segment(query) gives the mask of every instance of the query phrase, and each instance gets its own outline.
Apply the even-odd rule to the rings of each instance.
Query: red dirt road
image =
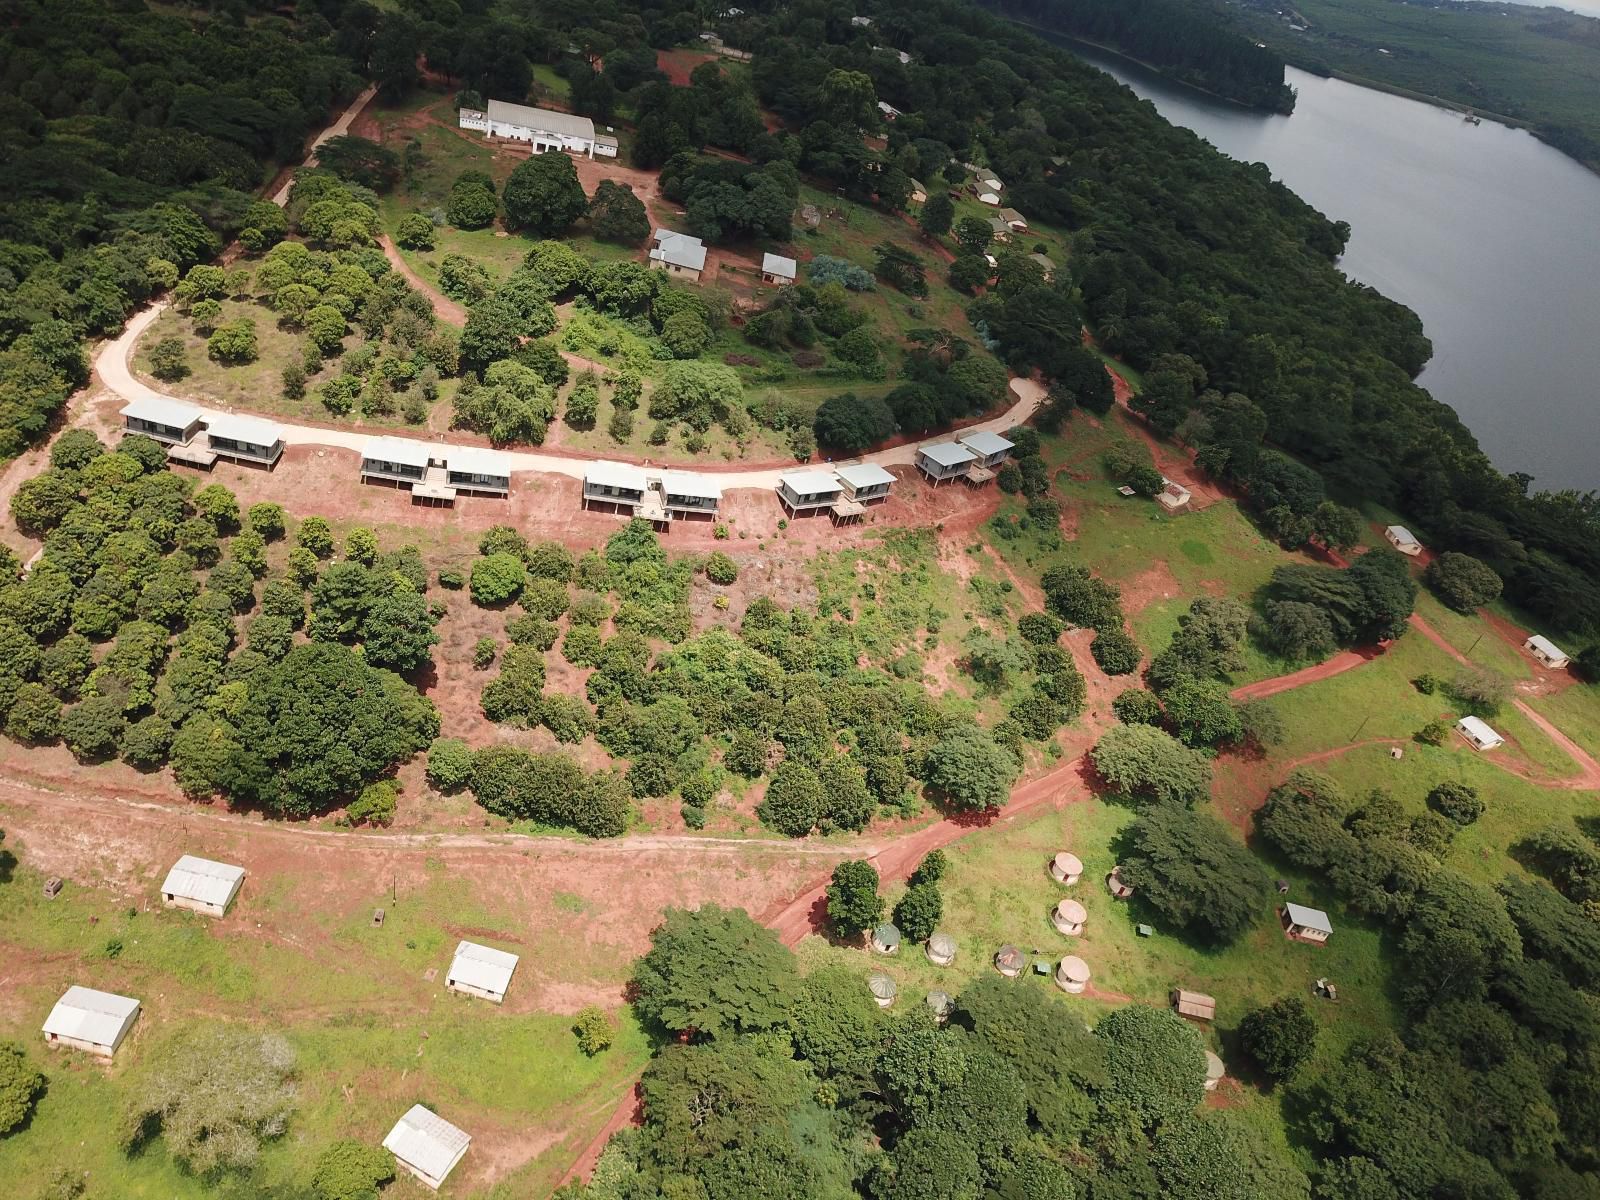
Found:
[[[1383,653],[1390,643],[1343,651],[1324,661],[1292,673],[1263,680],[1234,689],[1229,693],[1232,699],[1243,702],[1271,696],[1308,684],[1333,677],[1371,661]]]

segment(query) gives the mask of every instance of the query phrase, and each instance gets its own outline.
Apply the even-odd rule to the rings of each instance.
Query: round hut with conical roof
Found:
[[[1077,883],[1084,870],[1081,860],[1075,855],[1066,851],[1061,851],[1055,855],[1050,865],[1050,873],[1056,881],[1066,886],[1071,886]]]
[[[1058,965],[1054,977],[1056,983],[1063,991],[1074,994],[1084,993],[1092,974],[1088,965],[1082,958],[1070,955],[1063,958]]]
[[[892,955],[897,954],[901,944],[902,936],[898,927],[891,923],[886,922],[876,927],[872,934],[871,943],[872,949],[878,953],[886,955]]]
[[[1107,875],[1106,886],[1113,897],[1120,900],[1130,898],[1134,893],[1134,889],[1123,881],[1120,864]]]
[[[1060,934],[1073,937],[1081,936],[1087,917],[1087,912],[1084,906],[1075,899],[1063,898],[1056,906],[1052,914],[1052,922]]]
[[[877,1005],[881,1008],[888,1008],[893,1004],[896,998],[898,989],[896,983],[892,977],[882,972],[875,972],[868,976],[868,987]]]
[[[941,990],[935,990],[927,993],[925,1002],[937,1022],[941,1024],[947,1021],[954,1007],[953,998],[947,993]]]
[[[957,954],[956,940],[949,934],[942,931],[935,931],[928,939],[925,949],[928,960],[936,966],[945,967],[954,962]]]
[[[1020,976],[1027,964],[1027,959],[1021,950],[1013,945],[1008,944],[1001,947],[994,956],[994,966],[1004,977],[1013,978]]]
[[[1206,1074],[1204,1086],[1206,1091],[1215,1091],[1221,1081],[1225,1076],[1225,1067],[1223,1061],[1213,1051],[1205,1050]]]

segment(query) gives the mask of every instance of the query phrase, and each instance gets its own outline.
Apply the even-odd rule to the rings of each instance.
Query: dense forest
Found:
[[[1246,105],[1286,113],[1293,112],[1295,93],[1284,81],[1284,59],[1278,52],[1262,47],[1235,29],[1225,15],[1178,0],[979,0],[983,8],[1036,27],[1102,45],[1157,68],[1183,82]]]

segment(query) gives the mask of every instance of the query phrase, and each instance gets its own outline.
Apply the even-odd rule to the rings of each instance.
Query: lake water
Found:
[[[1275,176],[1330,218],[1349,222],[1353,232],[1341,265],[1347,274],[1418,311],[1435,353],[1419,382],[1456,410],[1498,468],[1535,475],[1538,488],[1600,488],[1600,178],[1523,132],[1488,122],[1474,127],[1450,111],[1291,69],[1286,74],[1300,95],[1292,117],[1258,113],[1196,93],[1137,66],[1075,46],[1071,48],[1151,101],[1168,120],[1193,130],[1235,159],[1264,162]]]

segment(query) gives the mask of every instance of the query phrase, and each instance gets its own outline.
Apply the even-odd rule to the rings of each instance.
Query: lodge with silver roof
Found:
[[[243,868],[185,854],[170,869],[161,889],[164,906],[184,908],[210,916],[224,916],[239,891],[246,873]]]
[[[463,940],[457,946],[452,964],[447,974],[446,985],[448,989],[499,1003],[503,1002],[519,959],[515,954]]]
[[[47,1043],[54,1046],[66,1046],[108,1058],[114,1054],[138,1017],[141,1007],[139,1000],[75,985],[68,988],[49,1014],[42,1028]]]

